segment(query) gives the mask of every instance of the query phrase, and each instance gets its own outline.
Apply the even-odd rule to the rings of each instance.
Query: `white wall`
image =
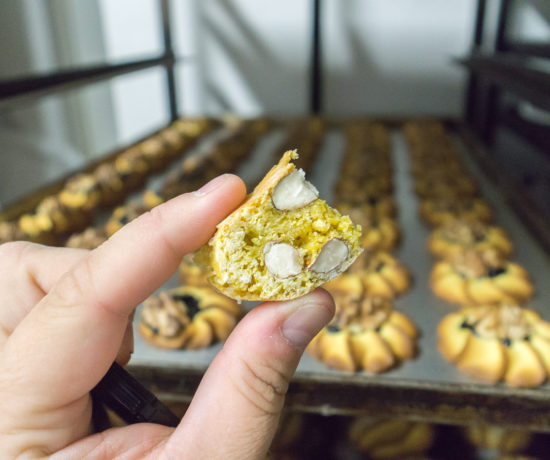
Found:
[[[343,0],[326,0],[324,16],[325,82],[325,107],[328,112],[339,114],[388,114],[392,115],[431,114],[459,116],[462,109],[464,71],[452,62],[452,58],[466,55],[470,48],[475,1],[471,0]]]

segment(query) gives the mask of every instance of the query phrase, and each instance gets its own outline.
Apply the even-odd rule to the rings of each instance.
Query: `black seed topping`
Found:
[[[506,269],[501,267],[497,268],[489,268],[488,273],[487,271],[487,276],[492,278],[500,275],[506,272]]]
[[[340,330],[337,326],[333,325],[330,325],[326,326],[327,331],[332,333],[339,332]]]
[[[127,225],[125,224],[129,223],[129,219],[127,215],[123,216],[120,220],[120,223],[123,225]]]
[[[460,326],[461,329],[468,329],[474,332],[475,332],[474,326],[468,323],[467,320],[464,320]]]
[[[384,262],[381,262],[376,266],[375,271],[378,272],[379,272],[384,268],[385,264]]]
[[[159,329],[156,327],[155,327],[144,321],[141,323],[155,335],[159,335]]]
[[[200,311],[198,299],[190,295],[173,295],[174,300],[178,301],[183,303],[187,309],[187,316],[191,319]]]
[[[504,344],[506,347],[510,347],[512,343],[512,342],[510,338],[506,338],[502,339],[503,346]]]

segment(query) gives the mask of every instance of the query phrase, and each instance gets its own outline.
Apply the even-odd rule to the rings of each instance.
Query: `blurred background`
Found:
[[[166,20],[175,58],[174,87],[178,114],[217,116],[232,113],[245,117],[306,115],[311,112],[312,20],[313,0],[174,0],[163,2],[156,0],[50,0],[23,0],[0,2],[0,81],[8,81],[97,66],[160,58],[166,52]],[[463,114],[467,72],[452,59],[469,55],[478,4],[475,0],[323,0],[320,17],[322,34],[321,74],[322,114],[332,116],[375,115],[398,117],[431,115],[457,119]],[[126,143],[132,142],[166,124],[171,116],[166,67],[161,64],[41,97],[3,97],[0,106],[0,207]],[[506,33],[514,40],[548,42],[550,38],[550,7],[547,1],[514,1]],[[500,0],[487,2],[486,46],[491,48],[497,24],[489,10],[500,8]],[[548,115],[524,105],[526,113],[544,119]]]

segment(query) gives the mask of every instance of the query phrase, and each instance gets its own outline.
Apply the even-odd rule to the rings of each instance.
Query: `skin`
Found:
[[[132,318],[135,307],[158,288],[175,272],[182,257],[207,242],[214,232],[216,225],[242,202],[246,194],[244,184],[237,176],[225,175],[217,178],[198,191],[177,197],[130,223],[94,251],[48,247],[22,242],[0,245],[0,415],[0,443],[3,458],[32,459],[40,458],[63,459],[180,459],[259,459],[265,456],[276,429],[289,381],[307,344],[333,316],[334,305],[330,296],[320,289],[293,301],[265,303],[256,308],[241,321],[209,367],[184,418],[176,429],[152,424],[138,424],[92,434],[90,391],[101,379],[115,359],[122,364],[128,361],[132,350]]]

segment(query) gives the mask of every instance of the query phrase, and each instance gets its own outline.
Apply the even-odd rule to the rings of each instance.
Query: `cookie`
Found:
[[[108,239],[107,233],[104,227],[91,227],[82,232],[72,235],[67,241],[65,245],[67,247],[74,248],[87,249],[91,250],[97,248],[104,242]]]
[[[480,252],[468,249],[454,255],[448,260],[439,261],[434,266],[430,275],[430,285],[434,293],[439,297],[451,303],[468,304],[501,303],[523,303],[529,300],[533,295],[534,287],[526,270],[520,265],[506,260],[496,250],[490,249]]]
[[[373,459],[391,459],[412,458],[429,450],[435,442],[435,426],[424,422],[418,422],[398,419],[382,420],[366,416],[355,418],[349,426],[348,435],[350,442]]]
[[[360,243],[361,230],[347,216],[343,216],[320,199],[316,188],[305,180],[303,171],[295,169],[290,160],[297,158],[296,151],[287,151],[281,160],[266,176],[240,207],[219,224],[215,235],[198,253],[195,259],[206,269],[211,271],[210,281],[217,290],[230,297],[241,300],[285,300],[302,296],[346,270],[361,252]]]
[[[346,274],[353,274],[359,276],[367,292],[372,295],[379,295],[391,299],[397,298],[408,290],[411,284],[411,276],[409,270],[396,259],[387,252],[377,251],[368,252],[364,251],[357,259],[348,270]]]
[[[486,305],[465,308],[458,312],[445,316],[438,326],[438,349],[446,359],[456,364],[459,369],[472,376],[491,383],[495,383],[502,380],[513,387],[533,387],[542,384],[547,378],[550,368],[550,323],[544,322],[536,312],[513,305]]]
[[[145,301],[141,310],[139,320],[139,332],[148,343],[161,348],[178,349],[182,348],[193,349],[206,347],[216,342],[225,340],[232,331],[243,312],[240,306],[235,302],[217,293],[210,288],[186,286],[162,292],[157,296],[152,296]]]
[[[322,329],[312,341],[307,349],[310,354],[330,367],[345,371],[353,372],[362,369],[368,372],[379,373],[394,367],[402,361],[412,359],[416,354],[416,341],[418,334],[416,327],[405,315],[393,310],[390,301],[382,297],[366,295],[361,282],[357,277],[348,277],[343,283],[327,285],[327,289],[332,294],[336,305],[336,314],[330,324]]]
[[[490,249],[496,249],[503,257],[509,258],[513,251],[513,244],[504,230],[499,227],[487,225],[477,221],[470,221],[463,219],[457,219],[450,221],[435,229],[429,236],[427,245],[430,252],[437,257],[444,258],[448,258],[462,252],[466,249],[471,249],[480,252]]]

